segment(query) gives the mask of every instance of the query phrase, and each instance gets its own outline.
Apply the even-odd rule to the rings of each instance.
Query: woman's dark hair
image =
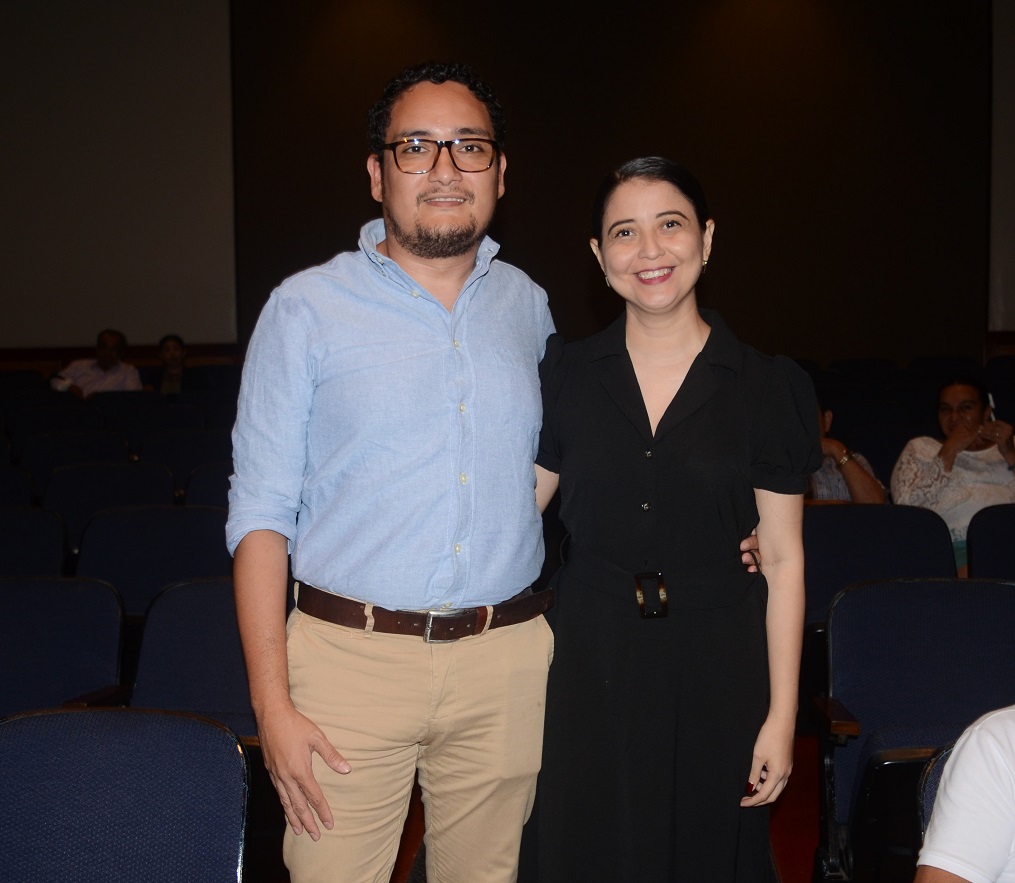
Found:
[[[174,334],[167,334],[160,339],[157,346],[161,349],[162,346],[168,342],[175,341],[181,348],[186,349],[186,346],[181,336]]]
[[[472,68],[463,63],[426,61],[406,68],[389,81],[382,93],[382,97],[368,110],[368,149],[373,154],[382,155],[393,106],[404,93],[420,83],[425,82],[440,84],[450,81],[464,85],[485,105],[490,115],[493,128],[493,139],[497,142],[498,148],[503,149],[506,135],[506,123],[503,107],[492,89],[480,80]]]
[[[670,183],[680,191],[692,203],[699,225],[703,228],[711,217],[703,189],[694,175],[680,163],[658,156],[648,156],[629,160],[608,174],[601,182],[594,201],[591,222],[591,235],[597,242],[601,240],[606,205],[616,189],[622,184],[634,180],[646,180]]]
[[[982,407],[989,405],[989,396],[988,389],[982,378],[974,375],[960,375],[941,383],[938,388],[938,392],[936,401],[940,402],[941,396],[945,389],[949,387],[958,385],[967,386],[977,390]]]

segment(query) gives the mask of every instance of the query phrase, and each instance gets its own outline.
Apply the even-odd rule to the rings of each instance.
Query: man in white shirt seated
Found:
[[[69,392],[85,400],[97,392],[142,390],[142,385],[137,367],[121,361],[127,345],[126,335],[115,329],[105,329],[98,334],[96,345],[96,358],[74,360],[51,379],[52,389]]]

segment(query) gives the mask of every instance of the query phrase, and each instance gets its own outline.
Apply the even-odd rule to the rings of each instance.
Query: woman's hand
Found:
[[[786,787],[792,770],[795,720],[774,719],[770,716],[760,730],[755,744],[749,781],[744,789],[750,793],[739,801],[742,807],[758,806],[773,803]]]
[[[1012,425],[1000,420],[984,421],[978,428],[978,437],[989,443],[996,444],[999,451],[1009,465],[1015,462],[1015,441],[1013,437],[1015,430]]]
[[[981,433],[984,425],[994,425],[990,424],[971,425],[957,420],[951,431],[945,438],[938,455],[941,460],[945,472],[950,473],[958,454],[969,449],[975,450],[985,446]]]

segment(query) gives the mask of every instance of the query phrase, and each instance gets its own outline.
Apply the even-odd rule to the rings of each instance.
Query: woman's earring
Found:
[[[604,277],[605,283],[607,287],[612,289],[608,276],[604,272]]]
[[[703,273],[707,270],[708,261],[706,258],[702,263],[702,267],[701,272]]]

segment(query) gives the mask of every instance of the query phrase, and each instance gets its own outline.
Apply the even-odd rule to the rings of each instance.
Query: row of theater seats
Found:
[[[942,518],[931,510],[913,506],[891,505],[837,504],[805,507],[803,522],[806,610],[801,679],[802,723],[806,723],[811,697],[825,690],[827,682],[827,618],[835,597],[849,585],[873,579],[918,578],[955,579],[956,571],[949,531]],[[968,571],[971,578],[1015,580],[1015,561],[1009,553],[1011,537],[1015,536],[1015,504],[1002,504],[981,509],[971,520],[967,536]]]
[[[32,883],[57,880],[168,883],[203,880],[257,880],[246,854],[249,782],[255,765],[234,733],[208,718],[177,712],[129,708],[75,709],[36,710],[0,720],[0,849],[3,855],[3,879]],[[39,823],[52,814],[58,806],[58,823]]]
[[[225,544],[229,476],[232,471],[230,430],[235,414],[236,389],[220,389],[168,398],[152,393],[101,393],[84,402],[43,389],[7,391],[0,383],[0,586],[0,715],[10,723],[27,714],[56,709],[141,711],[152,709],[202,715],[228,728],[248,759],[249,798],[242,839],[249,881],[285,879],[280,850],[284,816],[261,759],[236,618],[231,559]]]
[[[884,883],[911,883],[932,797],[934,766],[968,725],[986,712],[1015,704],[1015,652],[1011,639],[1015,623],[1015,580],[928,577],[864,581],[847,586],[830,605],[827,618],[827,690],[814,701],[819,742],[819,842],[814,859],[813,881],[880,881]]]
[[[107,711],[197,715],[223,729],[219,736],[207,731],[204,738],[230,741],[243,763],[243,813],[208,819],[202,838],[239,835],[248,882],[284,880],[280,841],[286,820],[264,766],[249,697],[247,677],[237,624],[231,577],[184,579],[160,588],[143,614],[133,673],[123,670],[130,623],[120,594],[111,582],[91,577],[0,577],[0,743],[3,747],[8,722],[32,720],[60,708],[85,714]],[[115,838],[90,843],[93,850],[109,849],[102,859],[84,860],[87,875],[59,874],[63,879],[210,879],[208,866],[186,871],[160,830],[145,848]],[[146,753],[108,757],[105,743],[93,748],[109,768],[92,782],[96,755],[92,754],[77,768],[76,783],[67,796],[83,805],[96,793],[105,794],[118,808],[115,831],[134,825],[137,794],[109,793],[110,783],[130,781]],[[165,775],[164,765],[172,759],[175,749],[160,754],[143,772],[150,782],[145,812],[167,822],[167,813],[158,796],[177,767]],[[164,854],[163,877],[146,866],[136,868],[138,876],[104,876],[103,860],[116,867],[140,849],[142,853]],[[165,719],[115,721],[36,721],[30,726],[138,726],[187,730],[187,725]],[[19,768],[17,776],[4,774],[1,787],[13,798],[16,782],[29,783],[34,775],[52,766],[51,756],[60,746],[49,741],[46,756],[32,758],[33,767]],[[200,778],[187,782],[187,801],[192,802],[196,786],[202,794],[220,784]],[[60,867],[83,860],[79,855],[46,856],[47,867]],[[16,803],[21,811],[42,792],[33,787]],[[207,861],[208,846],[195,841],[189,848]],[[179,768],[192,770],[196,761],[194,746]],[[88,825],[65,804],[63,810],[78,825]],[[223,836],[222,825],[234,825],[239,817],[240,830]],[[64,841],[51,830],[75,826],[58,825],[39,835]],[[174,838],[191,829],[184,822],[173,831]],[[119,735],[113,731],[105,737],[117,743]],[[173,815],[180,796],[173,794]],[[49,879],[36,875],[17,879]],[[33,874],[42,867],[36,858]]]
[[[0,506],[0,528],[5,540],[0,556],[0,577],[88,578],[110,583],[123,610],[122,676],[128,684],[135,669],[142,628],[147,610],[165,586],[186,579],[231,577],[233,563],[225,545],[226,508],[213,506],[154,504],[113,506],[96,512],[85,524],[77,553],[67,556],[62,518],[45,507]]]
[[[95,393],[83,402],[74,395],[52,391],[41,373],[33,371],[0,371],[0,426],[6,439],[11,459],[16,463],[29,437],[47,432],[70,429],[117,429],[127,438],[132,456],[139,453],[145,434],[155,429],[181,426],[214,429],[227,429],[231,427],[240,386],[239,365],[220,365],[208,376],[215,379],[203,388],[168,396],[142,391]]]
[[[975,516],[968,535],[971,578],[957,579],[948,529],[938,514],[918,507],[844,504],[805,507],[803,529],[807,607],[802,661],[799,732],[819,739],[819,843],[813,863],[813,880],[911,882],[925,823],[922,800],[933,788],[924,772],[970,722],[986,711],[1015,702],[1015,647],[1009,638],[1015,622],[1015,563],[1006,551],[1015,532],[1015,504],[989,507]]]
[[[152,434],[164,429],[213,430],[228,432],[234,423],[238,390],[238,375],[232,370],[221,377],[217,385],[169,396],[143,391],[100,392],[83,401],[68,393],[58,393],[50,389],[41,374],[21,371],[15,381],[10,372],[0,372],[0,458],[7,462],[19,464],[24,456],[30,456],[40,437],[48,434],[73,431],[88,432],[107,431],[127,444],[126,455],[133,459],[141,457]],[[223,368],[238,370],[238,366],[217,366]]]
[[[26,710],[65,705],[130,705],[197,712],[220,720],[246,739],[257,736],[247,686],[246,672],[239,638],[231,576],[177,580],[160,588],[142,614],[142,639],[135,670],[127,681],[122,671],[124,626],[127,615],[122,597],[111,581],[88,576],[71,577],[0,577],[0,628],[0,655],[5,675],[0,691],[0,716]]]
[[[20,387],[8,378],[0,387],[0,418],[8,461],[0,467],[0,536],[0,577],[76,577],[103,581],[113,587],[122,610],[119,670],[124,685],[132,685],[145,612],[165,586],[184,579],[230,577],[233,564],[224,543],[231,456],[230,426],[235,412],[235,380],[206,390],[203,408],[194,399],[141,392],[102,392],[83,402],[70,394],[52,392],[44,382],[26,380]]]
[[[102,392],[83,402],[71,395],[52,392],[37,374],[37,382],[0,384],[0,505],[35,509],[21,517],[9,509],[3,518],[19,538],[0,558],[0,574],[20,573],[73,574],[86,526],[95,512],[124,505],[166,506],[171,505],[226,507],[232,450],[230,432],[235,413],[235,389],[227,384],[201,391],[205,401],[199,408],[194,398],[166,397],[150,392]],[[53,569],[51,550],[62,531],[64,550],[59,569]]]
[[[201,478],[193,488],[190,484],[194,468],[214,462],[223,464],[231,460],[231,428],[235,418],[236,390],[226,386],[173,397],[146,392],[104,392],[82,402],[72,395],[51,391],[45,384],[5,389],[0,382],[0,502],[45,505],[52,484],[61,485],[52,493],[61,498],[72,492],[66,486],[75,482],[60,473],[63,467],[84,463],[135,463],[163,465],[169,471],[172,497],[182,503],[189,492],[194,503],[225,505],[221,481],[210,486]],[[159,480],[152,476],[143,495],[146,502],[155,502]]]
[[[22,468],[14,466],[0,467],[0,475],[5,481],[6,494],[0,495],[0,505],[25,509],[43,509],[51,513],[52,529],[62,534],[65,549],[76,560],[86,526],[94,514],[104,509],[126,505],[162,505],[227,507],[229,479],[232,470],[231,459],[197,460],[182,487],[175,484],[171,468],[163,463],[119,461],[81,461],[56,467],[46,479],[42,492],[38,495],[31,493],[32,475]],[[31,543],[9,551],[35,562],[36,543]],[[40,541],[48,539],[49,531],[37,536]],[[53,548],[47,541],[45,549]]]
[[[914,506],[898,505],[879,506],[846,503],[804,507],[803,524],[808,623],[822,622],[835,593],[849,583],[872,578],[925,576],[954,577],[956,572],[949,531],[942,518],[932,510]],[[1015,560],[1010,553],[1010,543],[1015,534],[1015,504],[998,504],[981,509],[971,518],[967,533],[967,553],[969,576],[977,578],[1015,579]]]

